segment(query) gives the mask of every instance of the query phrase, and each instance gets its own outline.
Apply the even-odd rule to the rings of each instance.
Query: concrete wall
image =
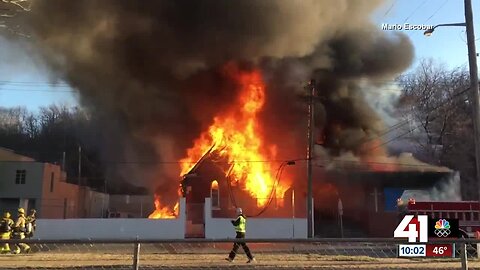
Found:
[[[246,238],[307,238],[307,220],[304,218],[255,218],[247,218],[247,229]],[[212,218],[211,209],[211,203],[210,198],[205,198],[205,238],[217,239],[222,238],[235,238],[235,233],[234,228],[230,221],[235,217],[229,218]]]
[[[54,219],[67,218],[75,218],[82,217],[85,208],[79,203],[80,189],[78,185],[67,183],[64,175],[59,165],[47,163],[42,163],[44,167],[42,181],[42,192],[41,201],[37,201],[38,218]]]
[[[0,199],[4,202],[18,200],[18,204],[15,208],[19,207],[30,208],[36,208],[38,218],[74,218],[79,217],[81,208],[79,205],[79,187],[65,182],[65,174],[58,165],[47,163],[31,161],[0,161]],[[15,180],[17,170],[25,170],[25,184],[16,184]],[[0,203],[0,211],[8,210],[12,211],[10,202],[8,206],[4,203]]]
[[[87,189],[85,192],[84,206],[86,211],[86,217],[91,218],[100,218],[104,217],[107,212],[109,203],[109,194],[107,194]]]
[[[155,220],[149,219],[39,219],[37,222],[37,229],[35,238],[42,239],[83,239],[87,238],[102,239],[134,239],[137,237],[140,239],[183,239],[185,234],[185,200],[183,197],[180,201],[179,217],[175,219],[159,219]]]
[[[0,198],[19,198],[40,199],[42,191],[43,168],[44,163],[36,162],[8,161],[0,161]],[[25,170],[25,184],[16,184],[15,179],[17,170]]]
[[[158,220],[146,219],[39,219],[37,223],[37,229],[35,238],[44,239],[83,239],[87,238],[100,239],[134,239],[137,237],[140,239],[183,239],[185,236],[186,220],[185,206],[185,200],[183,197],[180,201],[179,217],[176,219],[158,219]],[[247,238],[307,238],[307,221],[303,218],[287,219],[289,218],[248,218],[247,223]],[[211,209],[210,198],[205,199],[205,238],[215,239],[226,238],[235,238],[235,233],[229,218],[211,218]]]
[[[9,211],[15,218],[18,207],[23,207],[27,210],[28,207],[36,207],[40,204],[42,188],[43,167],[43,163],[27,161],[0,161],[0,212]],[[16,174],[17,170],[25,170],[25,184],[16,184]]]

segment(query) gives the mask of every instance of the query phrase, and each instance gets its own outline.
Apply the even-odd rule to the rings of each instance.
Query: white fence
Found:
[[[175,219],[41,219],[37,220],[37,229],[35,238],[46,240],[75,239],[85,239],[128,240],[137,238],[158,240],[163,239],[184,239],[186,228],[186,205],[185,198],[180,198],[179,217]],[[307,220],[303,218],[248,218],[247,223],[247,238],[260,238],[264,239],[285,238],[307,238]],[[211,211],[211,203],[210,198],[206,198],[204,211],[205,217],[205,238],[210,239],[232,238],[236,236],[234,230],[229,218],[212,218]]]
[[[37,219],[37,228],[35,238],[46,240],[71,239],[107,239],[126,240],[138,238],[141,239],[183,239],[185,235],[185,199],[181,197],[179,209],[179,217],[175,219]]]
[[[307,238],[307,219],[305,218],[256,218],[247,218],[247,229],[246,238],[261,238],[265,239],[282,238]],[[205,238],[212,239],[230,238],[235,237],[234,229],[229,218],[212,218],[211,211],[211,202],[210,198],[205,198]]]

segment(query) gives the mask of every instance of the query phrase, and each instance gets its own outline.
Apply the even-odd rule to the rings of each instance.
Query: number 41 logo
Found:
[[[394,232],[394,238],[408,238],[408,242],[424,242],[428,242],[428,215],[419,215],[416,217],[412,215],[405,215],[403,219],[397,227]]]

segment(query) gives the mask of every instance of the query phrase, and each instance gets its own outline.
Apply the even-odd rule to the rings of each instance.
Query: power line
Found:
[[[405,120],[392,126],[386,130],[376,136],[365,141],[363,141],[363,143],[375,140],[380,138],[386,135],[391,132],[396,130],[410,123],[410,122],[414,117],[412,116],[410,117],[409,117]],[[448,102],[452,101],[470,90],[469,88],[455,94],[451,97],[449,99],[445,100],[433,108],[426,112],[426,113],[430,113],[448,104]],[[394,140],[390,140],[387,142],[382,144],[371,149],[369,150],[373,150],[390,142]],[[412,132],[414,129],[410,131],[401,136],[402,137]]]
[[[100,161],[101,163],[106,164],[135,164],[133,165],[140,164],[157,164],[162,165],[167,164],[195,164],[198,162],[196,161],[187,162],[183,161],[158,161],[153,160],[149,161]],[[306,158],[296,158],[298,159],[272,160],[243,160],[221,161],[217,161],[211,160],[212,163],[219,164],[223,164],[246,163],[279,163],[293,161],[306,161]],[[35,161],[0,161],[5,162],[13,163],[17,162],[36,163],[54,163],[52,162],[46,162],[34,160]]]
[[[284,167],[288,165],[288,162],[283,162],[279,167],[277,170],[273,185],[269,195],[267,203],[265,205],[262,210],[261,210],[256,214],[248,217],[257,217],[264,213],[269,207],[271,204],[274,198],[275,195],[276,197],[276,189],[278,185],[280,182],[280,180]],[[259,199],[258,197],[257,200]]]
[[[425,23],[427,22],[437,14],[445,5],[449,0],[445,0],[433,13],[430,17],[429,17],[423,22]]]
[[[315,159],[314,162],[322,162],[322,164],[317,163],[313,166],[318,167],[325,167],[332,163],[346,163],[351,165],[349,166],[362,165],[386,165],[397,166],[405,168],[414,168],[418,169],[427,168],[431,169],[438,166],[439,170],[433,172],[445,172],[439,169],[443,167],[442,166],[426,164],[413,164],[409,163],[387,162],[373,161],[351,160],[346,160],[331,158],[333,159]],[[259,198],[262,199],[268,199],[266,204],[262,210],[257,214],[253,216],[257,216],[261,214],[266,210],[273,200],[276,189],[280,182],[281,175],[285,166],[285,165],[281,166],[281,167],[277,169],[276,177],[274,179],[274,183],[270,186],[271,190],[269,196],[266,198]],[[83,179],[94,180],[103,180],[109,178],[106,176],[82,176]],[[230,190],[231,194],[230,195],[231,202],[236,206],[236,202],[235,197],[233,190]],[[67,177],[67,179],[73,180],[79,177]],[[365,169],[365,171],[371,171],[373,170]],[[358,168],[353,169],[358,171]],[[233,188],[230,185],[229,189]],[[180,175],[178,178],[181,179]]]
[[[404,25],[407,21],[409,19],[418,11],[420,7],[421,7],[425,4],[427,0],[425,0],[421,2],[420,5],[416,6],[418,7],[414,9],[416,10],[412,10],[414,11],[408,16],[407,17],[404,21],[403,23]]]
[[[64,87],[72,87],[67,83],[63,82],[59,83],[44,81],[27,81],[7,80],[0,80],[0,84],[11,84],[17,86],[24,86],[22,85],[31,86],[45,86]],[[371,79],[367,79],[367,81],[372,82],[384,82],[391,83],[400,84],[402,83],[391,79],[373,78],[369,78]]]
[[[382,18],[383,19],[387,16],[394,6],[396,4],[397,0],[394,0],[391,5],[384,14]]]
[[[43,92],[62,93],[75,93],[78,91],[72,90],[64,90],[46,89],[20,89],[2,88],[0,86],[0,91],[20,92]]]
[[[43,81],[12,81],[0,80],[0,84],[10,84],[13,86],[43,86],[64,87],[71,87],[69,84],[65,83],[54,83]],[[367,81],[372,82],[382,82],[396,84],[400,84],[402,83],[394,80],[387,79],[373,78],[372,79],[368,79]]]
[[[0,92],[4,91],[7,92],[38,92],[65,93],[78,93],[78,91],[74,90],[67,90],[45,89],[37,89],[15,88],[4,88],[0,87]],[[385,87],[361,87],[360,86],[359,91],[365,91],[380,92],[384,91],[393,92],[403,92],[403,89],[399,88]],[[383,84],[388,86],[388,83]],[[393,82],[392,85],[394,85]]]
[[[330,159],[314,159],[315,162],[338,162],[359,164],[374,165],[395,165],[411,167],[430,167],[434,165],[426,164],[414,164],[406,163],[386,162],[374,161],[352,160],[345,160],[332,158]],[[154,162],[156,161],[146,162],[134,162],[132,161],[127,163],[121,162],[115,162],[111,161],[105,163],[126,164],[178,164],[182,164],[186,162],[172,161],[162,161]],[[52,162],[30,161],[1,161],[0,163],[16,163],[20,162],[25,163],[50,163]],[[291,161],[300,162],[307,161],[307,159],[304,158],[300,159],[283,160],[281,164],[286,164]],[[235,161],[230,163],[225,162],[225,164],[241,163],[250,162],[259,162],[257,161]],[[103,179],[104,177],[95,176],[95,177],[82,176],[82,178],[99,179]],[[279,163],[281,161],[260,161],[263,162],[275,162]],[[280,167],[277,171],[277,175],[281,172]],[[222,162],[213,162],[216,163],[224,163]],[[363,158],[360,156],[356,158]],[[91,165],[97,167],[97,166],[98,165]],[[372,158],[376,158],[373,155]],[[324,166],[324,164],[318,166]],[[274,177],[278,178],[279,176]],[[283,165],[283,167],[287,165]]]
[[[0,84],[4,84],[23,85],[34,85],[32,86],[41,85],[45,85],[57,87],[71,87],[67,84],[62,82],[63,83],[58,83],[43,81],[14,81],[0,80]]]
[[[170,161],[103,161],[103,163],[110,164],[188,164],[186,163],[193,164],[198,163],[195,161],[190,162]],[[390,127],[381,133],[372,138],[367,139],[362,141],[364,143],[378,139],[386,135],[391,132],[396,130],[410,123],[411,120],[413,120],[413,115],[405,120]],[[302,161],[307,160],[304,158],[295,158],[297,159],[274,160],[244,160],[222,161],[213,161],[216,163],[223,163],[227,164],[236,163],[246,163],[261,162],[266,163],[285,162],[294,160],[295,161]],[[430,113],[448,104],[448,102],[452,101],[471,89],[465,89],[465,90],[458,92],[448,99],[442,102],[427,112]],[[374,147],[371,150],[375,149],[391,142],[408,134],[412,132],[420,126],[418,126],[388,141]]]
[[[324,159],[322,160],[316,160],[314,161],[330,162],[349,163],[354,164],[358,164],[363,165],[361,164],[370,165],[395,165],[403,167],[418,167],[416,168],[422,167],[426,167],[430,168],[438,165],[422,164],[401,163],[395,162],[389,162],[371,161],[351,160],[332,159],[330,160]],[[318,167],[323,167],[329,163],[327,163],[325,164],[315,165]],[[389,158],[391,157],[386,157]]]
[[[399,135],[387,141],[382,143],[382,144],[375,146],[369,149],[369,150],[373,150],[380,147],[385,145],[391,142],[401,138],[409,134],[420,127],[422,125],[420,124],[419,124],[406,132]],[[440,116],[439,115],[435,116],[431,119],[429,120],[435,120],[435,119]],[[464,100],[467,101],[468,99],[468,98]]]

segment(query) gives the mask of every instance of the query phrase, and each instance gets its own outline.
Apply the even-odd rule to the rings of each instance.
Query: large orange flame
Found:
[[[187,157],[181,160],[181,176],[189,172],[197,161],[213,146],[212,151],[227,159],[229,163],[233,165],[230,174],[235,181],[257,201],[257,206],[263,206],[268,202],[273,190],[276,181],[274,176],[275,170],[268,161],[274,160],[276,155],[276,147],[273,145],[267,148],[262,140],[261,126],[257,117],[265,102],[265,85],[259,70],[248,71],[240,71],[233,65],[226,65],[225,72],[241,87],[239,96],[236,105],[229,110],[221,113],[215,117],[210,127],[195,140],[193,147],[187,150]],[[278,197],[282,197],[287,188],[282,183],[278,183],[275,190]]]
[[[155,195],[154,206],[155,204],[155,210],[148,217],[148,218],[153,219],[172,219],[177,217],[179,212],[178,213],[178,209],[179,205],[178,202],[174,205],[173,212],[170,207],[161,205],[160,198],[158,195]]]

